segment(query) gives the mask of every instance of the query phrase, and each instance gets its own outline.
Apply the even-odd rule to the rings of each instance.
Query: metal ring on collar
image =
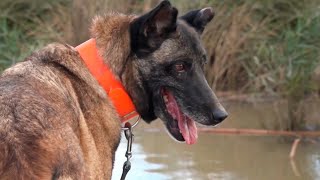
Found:
[[[141,118],[139,115],[136,121],[135,121],[131,127],[132,128],[133,128],[138,125],[139,121],[140,123]],[[127,130],[130,128],[122,127],[120,128],[123,130]]]

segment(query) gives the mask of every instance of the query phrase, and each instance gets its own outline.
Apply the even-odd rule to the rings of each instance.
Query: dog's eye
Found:
[[[175,70],[178,72],[184,72],[186,69],[184,64],[182,63],[179,63],[175,64]]]

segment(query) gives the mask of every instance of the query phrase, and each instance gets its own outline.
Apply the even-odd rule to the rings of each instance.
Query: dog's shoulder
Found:
[[[80,69],[75,66],[82,66],[81,61],[76,50],[70,46],[58,43],[52,43],[41,49],[34,52],[24,60],[9,68],[5,70],[2,74],[1,78],[8,76],[12,76],[19,75],[20,77],[28,74],[34,72],[32,71],[40,68],[47,67],[56,67],[60,66],[61,68],[65,68],[69,71],[75,71],[72,69]],[[80,71],[85,71],[84,69]]]
[[[1,81],[8,79],[15,80],[20,80],[25,79],[25,83],[31,82],[38,81],[56,88],[59,88],[58,84],[61,84],[60,80],[69,80],[73,82],[81,83],[93,89],[100,97],[104,98],[106,97],[105,93],[91,74],[78,53],[75,48],[66,44],[52,43],[41,49],[33,53],[23,61],[11,67],[4,71],[0,77],[0,87],[1,85]],[[21,83],[16,84],[21,86]]]

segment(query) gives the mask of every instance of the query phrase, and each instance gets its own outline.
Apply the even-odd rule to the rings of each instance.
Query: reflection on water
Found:
[[[161,122],[157,122],[150,125],[142,123],[134,130],[135,138],[133,149],[132,167],[127,177],[128,180],[159,180],[176,179],[191,180],[212,179],[222,179],[231,180],[235,179],[262,180],[290,180],[301,179],[306,180],[311,179],[320,180],[320,146],[316,144],[302,142],[298,147],[296,156],[294,162],[290,162],[289,155],[291,144],[276,137],[245,136],[233,135],[220,135],[200,133],[198,143],[192,146],[174,142],[164,131],[151,131],[147,129],[163,129]],[[125,138],[122,138],[121,143],[116,155],[113,180],[119,179],[122,171],[122,166],[125,159],[124,155],[126,146]],[[236,117],[231,115],[238,113],[231,113],[230,121],[244,121],[251,118],[245,117]],[[232,109],[231,105],[229,111],[239,111],[239,107]],[[221,126],[228,127],[234,127],[226,123]],[[293,164],[296,168],[294,171]],[[245,115],[250,116],[250,113]]]

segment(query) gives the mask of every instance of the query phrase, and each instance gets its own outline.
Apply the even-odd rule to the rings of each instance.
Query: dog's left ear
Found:
[[[202,33],[206,25],[213,19],[214,15],[213,9],[211,7],[207,7],[207,8],[191,11],[180,17],[180,19],[181,19],[187,22],[190,26],[194,27],[199,34],[203,34]]]
[[[131,48],[134,53],[139,57],[146,55],[154,51],[159,48],[163,41],[168,38],[170,34],[176,30],[176,25],[178,10],[174,7],[172,7],[169,1],[166,0],[161,2],[158,6],[146,14],[136,19],[132,22],[130,27],[131,43]]]

